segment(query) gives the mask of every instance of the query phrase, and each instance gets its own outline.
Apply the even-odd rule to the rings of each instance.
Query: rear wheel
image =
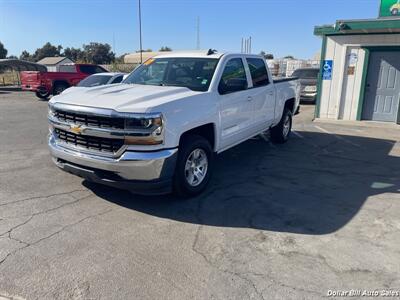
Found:
[[[400,11],[396,8],[394,8],[395,9],[392,9],[391,13],[393,14],[391,15],[397,16],[399,12]]]
[[[185,197],[192,196],[199,194],[205,189],[210,179],[213,167],[213,162],[214,154],[210,144],[205,138],[197,135],[192,135],[184,138],[180,146],[173,184],[174,191],[177,195]]]
[[[271,129],[271,138],[272,142],[280,144],[286,143],[290,136],[291,131],[292,127],[292,111],[285,107],[282,117],[280,121],[276,126]]]
[[[68,88],[68,85],[64,83],[59,83],[55,84],[55,85],[53,89],[53,95],[57,95],[61,94],[64,90]]]

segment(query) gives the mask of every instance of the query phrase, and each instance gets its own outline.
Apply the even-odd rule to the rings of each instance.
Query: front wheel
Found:
[[[271,138],[272,142],[280,144],[286,143],[290,136],[291,131],[292,127],[292,111],[285,107],[282,117],[280,121],[276,126],[271,129]]]
[[[36,91],[36,93],[35,93],[37,97],[41,99],[46,100],[49,98],[50,94],[50,93],[44,90],[38,90],[40,91]]]
[[[391,12],[393,16],[397,16],[399,12],[399,10],[395,8],[394,10],[393,8]]]
[[[210,179],[213,168],[214,153],[209,142],[203,137],[196,135],[193,135],[183,138],[179,151],[177,164],[174,176],[174,192],[178,195],[183,197],[194,196],[201,193],[206,187]]]

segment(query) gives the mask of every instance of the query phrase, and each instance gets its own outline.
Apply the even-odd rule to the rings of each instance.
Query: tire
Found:
[[[282,117],[280,121],[276,126],[271,129],[271,139],[273,143],[282,144],[287,142],[290,136],[292,127],[292,111],[285,107]]]
[[[49,98],[50,94],[50,93],[46,91],[47,92],[41,91],[36,91],[36,93],[35,93],[37,97],[41,99],[46,100]]]
[[[62,93],[63,91],[69,87],[67,84],[63,83],[58,83],[54,85],[53,90],[53,95],[58,95]]]
[[[392,10],[391,13],[393,16],[397,16],[399,12],[399,10],[395,8],[395,9]]]
[[[181,197],[188,197],[197,195],[204,191],[211,177],[214,163],[214,154],[210,143],[203,137],[196,135],[189,135],[191,136],[184,137],[179,150],[176,168],[173,180],[173,189],[175,194]],[[196,163],[198,165],[197,169],[192,169],[196,167]],[[202,174],[201,175],[201,170],[206,173]],[[197,162],[192,159],[199,160]],[[192,166],[189,162],[192,161]],[[196,177],[195,173],[196,172],[198,177]],[[204,165],[205,162],[208,165]]]

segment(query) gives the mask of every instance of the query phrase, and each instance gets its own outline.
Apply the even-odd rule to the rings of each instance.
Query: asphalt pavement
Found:
[[[47,103],[26,92],[0,91],[0,299],[96,299],[319,299],[334,291],[361,290],[400,290],[400,136],[398,127],[312,122],[314,106],[305,106],[296,118],[292,138],[286,145],[272,145],[265,136],[254,138],[218,156],[216,171],[209,187],[203,195],[187,200],[178,199],[173,196],[151,197],[136,196],[127,192],[93,184],[59,170],[52,164],[47,147]]]

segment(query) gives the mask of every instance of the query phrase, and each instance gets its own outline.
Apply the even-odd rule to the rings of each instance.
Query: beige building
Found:
[[[124,63],[129,64],[140,64],[141,62],[141,58],[140,53],[132,53],[124,56]],[[158,55],[160,54],[167,53],[165,52],[142,52],[142,62],[144,62],[148,59]]]
[[[46,66],[48,71],[51,72],[58,72],[61,65],[71,64],[75,63],[73,61],[66,57],[45,57],[36,63]]]
[[[315,27],[314,34],[322,37],[321,65],[316,112],[316,117],[323,119],[346,120],[369,120],[395,123],[400,124],[400,18],[385,18],[383,19],[351,20],[337,21],[335,25]]]

